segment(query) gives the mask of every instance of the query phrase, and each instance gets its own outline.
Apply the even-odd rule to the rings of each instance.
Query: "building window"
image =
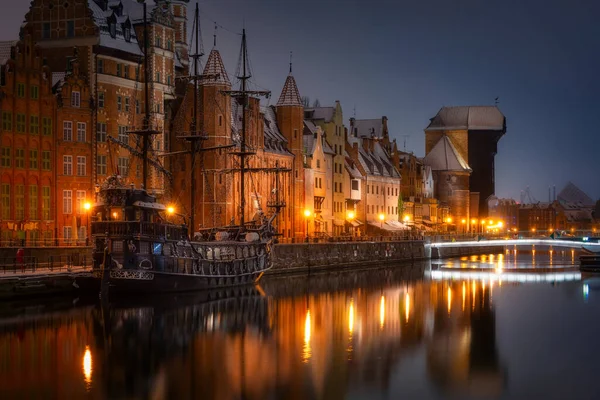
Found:
[[[106,123],[97,123],[96,141],[100,142],[106,142],[107,138],[107,127]]]
[[[45,170],[51,170],[51,162],[50,151],[42,151],[42,169]]]
[[[63,121],[63,140],[66,141],[72,141],[73,137],[72,132],[72,122],[70,121]]]
[[[32,169],[37,169],[38,167],[38,150],[34,149],[31,149],[29,152],[29,168]]]
[[[161,47],[161,40],[160,36],[156,36],[155,39],[155,46],[157,47]]]
[[[50,220],[51,216],[50,209],[50,186],[43,186],[42,189],[42,218],[45,220]]]
[[[72,212],[72,191],[70,190],[63,190],[63,214],[71,214]]]
[[[316,162],[316,168],[319,169],[320,167],[320,159],[317,159]]]
[[[98,59],[97,62],[97,73],[104,73],[104,60],[100,59]]]
[[[2,127],[3,131],[12,131],[12,114],[13,113],[4,111],[2,114]]]
[[[16,116],[16,131],[20,133],[25,133],[26,131],[26,125],[25,118],[25,114],[19,113]]]
[[[64,243],[68,244],[71,242],[72,234],[72,227],[70,226],[63,226],[63,235]]]
[[[105,93],[103,92],[99,92],[98,95],[98,108],[104,108],[105,100]]]
[[[109,25],[109,32],[111,37],[114,38],[116,37],[116,23],[112,22],[110,22]]]
[[[25,85],[22,83],[17,83],[17,96],[20,98],[24,98],[25,96]]]
[[[167,85],[169,85],[169,87],[172,83],[171,79],[171,75],[167,75]]]
[[[10,206],[10,184],[5,184],[4,182],[1,186],[1,192],[2,214],[2,219],[7,220],[11,219]]]
[[[122,98],[121,96],[117,96],[117,109],[118,111],[122,111]]]
[[[24,220],[25,215],[24,210],[25,212],[25,186],[21,184],[15,186],[15,220],[21,221]]]
[[[161,111],[160,103],[159,105],[157,102],[156,107],[156,113],[160,113]]]
[[[136,99],[135,102],[135,110],[136,114],[140,114],[140,104],[139,100]]]
[[[129,159],[125,157],[119,157],[118,160],[118,171],[119,175],[123,176],[127,176],[128,174]]]
[[[42,120],[42,131],[43,135],[48,136],[50,136],[52,133],[52,119],[48,117],[43,117]]]
[[[36,134],[36,136],[39,132],[39,117],[36,115],[31,115],[30,118],[30,134]]]
[[[130,99],[129,97],[125,97],[124,99],[125,103],[125,112],[129,112],[130,108]]]
[[[125,79],[129,79],[129,66],[125,65],[123,65],[123,69],[124,77]]]
[[[83,206],[85,202],[86,195],[86,191],[78,190],[76,192],[76,213],[80,214],[84,212]]]
[[[43,25],[42,34],[42,38],[45,39],[49,39],[51,36],[51,26],[49,22],[44,22]]]
[[[77,175],[80,176],[85,176],[86,174],[86,157],[84,156],[77,156]]]
[[[126,144],[127,146],[129,143],[127,129],[127,127],[125,126],[119,126],[118,129],[118,140],[122,143]]]
[[[30,95],[31,99],[38,99],[39,97],[39,87],[36,85],[32,85],[30,88]]]
[[[97,155],[97,174],[100,175],[106,175],[107,173],[107,156],[105,155]]]
[[[74,21],[72,20],[68,21],[67,22],[66,30],[67,32],[67,37],[73,37],[75,36],[75,32]]]
[[[122,67],[121,64],[117,64],[116,67],[116,74],[119,78],[121,75],[121,71]]]
[[[298,130],[296,129],[294,129],[294,136],[292,137],[297,138],[297,136]]]
[[[87,132],[86,133],[87,127],[87,126],[85,122],[78,122],[77,125],[77,141],[80,142],[86,142]]]
[[[167,49],[170,51],[172,51],[172,42],[169,38],[167,41]]]
[[[130,42],[131,36],[131,28],[127,27],[124,30],[124,36],[126,41],[129,42]]]
[[[80,92],[78,91],[73,91],[71,94],[71,106],[74,107],[79,108],[80,106]]]
[[[15,149],[15,167],[18,168],[24,168],[25,166],[25,154],[24,149],[20,148],[19,149]]]
[[[72,156],[70,155],[64,155],[63,158],[63,175],[68,176],[72,175]]]
[[[161,81],[161,75],[159,71],[157,71],[156,74],[156,82],[160,83]]]
[[[38,218],[38,186],[34,185],[30,185],[32,186],[29,186],[29,209],[28,216],[29,214],[29,219],[33,220],[37,220]]]

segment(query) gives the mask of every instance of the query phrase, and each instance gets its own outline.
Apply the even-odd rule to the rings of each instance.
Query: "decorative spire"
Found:
[[[219,51],[213,48],[210,53],[207,61],[203,73],[206,77],[201,81],[203,85],[229,85],[231,84],[226,71],[221,57]]]
[[[290,51],[290,57],[289,70],[289,74],[292,74],[292,51]]]
[[[290,65],[290,73],[287,78],[282,91],[279,99],[276,106],[298,106],[302,107],[302,103],[300,95],[294,78],[291,72],[291,62]]]
[[[216,47],[217,43],[217,25],[215,22],[214,30],[213,39],[214,39],[213,43],[213,47]]]

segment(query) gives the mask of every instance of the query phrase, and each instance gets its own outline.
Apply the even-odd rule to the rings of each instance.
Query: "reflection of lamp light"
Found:
[[[452,291],[450,287],[448,287],[447,293],[448,309],[448,313],[452,312],[451,311],[452,293]]]
[[[408,292],[406,292],[405,299],[405,314],[406,320],[408,323],[410,312],[410,296]]]
[[[311,311],[307,310],[305,321],[304,334],[304,339],[303,358],[303,362],[307,363],[311,357],[311,349],[310,345],[311,333],[311,319],[310,312]]]
[[[89,346],[86,346],[85,352],[83,358],[83,369],[84,379],[87,385],[91,384],[92,370],[92,357],[91,352],[89,348]]]
[[[385,316],[385,299],[383,295],[381,296],[380,305],[380,328],[383,328],[384,324]]]
[[[354,312],[353,301],[351,298],[350,302],[349,311],[349,323],[348,330],[349,328],[349,333],[352,334],[354,326]]]

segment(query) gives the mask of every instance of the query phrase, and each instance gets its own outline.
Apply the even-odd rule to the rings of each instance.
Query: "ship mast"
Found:
[[[236,98],[238,103],[242,108],[242,129],[240,141],[240,151],[229,153],[240,157],[240,217],[240,226],[244,227],[245,221],[245,207],[246,203],[245,196],[245,173],[253,168],[246,168],[246,158],[256,153],[247,149],[246,142],[246,110],[248,103],[248,99],[250,95],[270,97],[270,91],[254,91],[248,90],[247,81],[252,77],[247,64],[247,45],[245,28],[242,33],[241,64],[241,74],[236,77],[241,81],[241,86],[239,91],[221,91],[224,93]]]

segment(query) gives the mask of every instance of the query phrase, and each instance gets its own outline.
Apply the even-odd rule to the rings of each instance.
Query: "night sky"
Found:
[[[520,199],[520,191],[529,186],[537,200],[548,201],[548,185],[556,185],[558,191],[570,180],[596,199],[600,198],[600,133],[598,127],[600,85],[597,78],[600,65],[600,1],[590,0],[443,0],[400,1],[315,0],[295,1],[267,0],[202,0],[200,4],[202,33],[206,53],[213,45],[214,20],[219,24],[217,43],[230,76],[235,74],[239,49],[241,28],[245,23],[255,84],[273,91],[272,105],[276,102],[288,72],[289,52],[293,50],[293,70],[301,95],[316,99],[325,107],[340,99],[346,123],[355,111],[357,119],[388,117],[391,136],[403,147],[404,135],[409,135],[406,149],[424,156],[424,128],[442,106],[471,105],[492,105],[499,96],[499,107],[507,118],[507,134],[500,140],[496,164],[496,191],[498,196]],[[0,40],[16,38],[21,22],[30,2],[0,0],[3,11]],[[191,29],[195,2],[191,0],[188,23]]]

